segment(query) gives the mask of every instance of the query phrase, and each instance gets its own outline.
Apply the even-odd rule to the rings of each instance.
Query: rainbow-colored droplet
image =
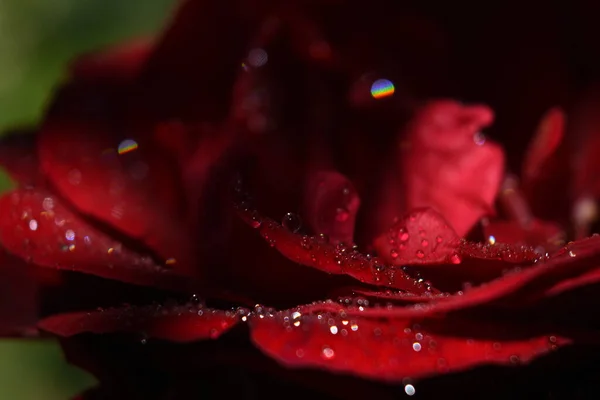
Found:
[[[128,153],[137,149],[139,144],[135,141],[131,139],[126,139],[121,142],[118,147],[118,154],[122,155],[123,154]]]
[[[371,90],[371,94],[375,99],[379,99],[383,98],[388,97],[394,94],[395,89],[393,83],[386,79],[379,79],[372,83]]]

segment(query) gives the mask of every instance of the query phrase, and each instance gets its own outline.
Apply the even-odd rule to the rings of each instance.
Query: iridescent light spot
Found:
[[[409,396],[413,396],[414,395],[416,391],[413,385],[409,384],[407,384],[404,389],[406,394]]]
[[[496,238],[493,236],[489,236],[488,241],[490,245],[494,245],[496,242]]]
[[[74,240],[75,238],[75,232],[72,230],[67,230],[65,234],[65,238],[70,241]]]
[[[386,79],[379,79],[374,82],[371,87],[371,94],[375,99],[379,99],[383,98],[388,97],[394,94],[395,89],[393,83]]]
[[[122,155],[128,153],[137,149],[139,144],[135,141],[131,139],[124,139],[118,146],[118,154]]]

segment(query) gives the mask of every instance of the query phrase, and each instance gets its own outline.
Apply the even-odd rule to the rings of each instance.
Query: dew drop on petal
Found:
[[[417,250],[416,253],[416,257],[420,259],[423,259],[425,257],[425,253],[421,250]]]
[[[409,396],[413,396],[416,392],[416,391],[413,385],[409,384],[408,384],[404,386],[405,393]]]
[[[322,350],[321,354],[324,359],[328,360],[332,359],[335,355],[335,354],[334,350],[329,347],[325,346]]]
[[[349,219],[350,215],[350,212],[345,208],[337,208],[335,217],[336,221],[341,222],[345,222]]]
[[[429,244],[429,242],[425,239],[424,238],[421,242],[421,244],[423,247],[427,247]]]
[[[300,229],[302,224],[301,219],[297,214],[291,213],[286,213],[282,220],[282,225],[288,230],[294,233],[297,233]]]
[[[419,352],[422,348],[421,344],[418,342],[414,342],[412,346],[412,347],[414,351]]]
[[[394,86],[392,82],[386,79],[379,79],[372,83],[371,89],[371,93],[374,99],[379,99],[388,97],[393,95],[395,90]]]
[[[392,259],[394,259],[398,258],[399,254],[397,250],[396,249],[392,249],[391,251],[390,249],[390,255]]]
[[[29,229],[33,231],[36,231],[38,227],[38,222],[34,219],[33,219],[29,221]]]
[[[401,231],[399,235],[400,236],[398,236],[401,241],[407,241],[409,238],[409,234],[406,232]]]

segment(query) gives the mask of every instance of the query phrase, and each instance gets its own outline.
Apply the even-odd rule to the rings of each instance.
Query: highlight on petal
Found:
[[[0,243],[8,251],[40,266],[78,271],[136,284],[156,286],[169,289],[184,290],[193,284],[190,280],[176,275],[166,266],[159,265],[147,254],[140,254],[129,249],[126,245],[94,227],[66,207],[60,198],[43,189],[19,189],[0,197]]]
[[[549,334],[535,334],[528,337],[511,337],[499,333],[494,337],[477,337],[477,321],[464,321],[448,318],[443,321],[444,325],[458,324],[461,328],[453,332],[451,325],[447,331],[438,331],[439,321],[404,318],[373,319],[347,315],[343,308],[337,312],[307,313],[301,308],[278,313],[271,317],[250,319],[252,341],[264,352],[288,367],[301,368],[319,368],[389,382],[400,382],[406,378],[414,379],[436,374],[459,371],[471,367],[484,364],[501,364],[508,365],[527,362],[562,345],[569,343],[568,339]],[[460,334],[460,330],[471,326],[472,336],[468,337]]]
[[[492,111],[484,106],[464,106],[452,101],[436,101],[428,104],[419,111],[407,128],[407,139],[400,144],[401,170],[404,175],[404,187],[406,199],[404,206],[406,210],[424,207],[430,207],[443,215],[460,237],[464,236],[478,219],[492,212],[492,207],[502,179],[504,166],[504,157],[502,149],[482,136],[481,129],[492,123],[493,117]]]
[[[189,240],[188,227],[184,214],[185,201],[176,163],[167,150],[154,144],[148,135],[139,135],[134,132],[127,132],[126,122],[117,115],[114,104],[89,104],[99,100],[96,93],[80,92],[78,87],[72,87],[68,93],[62,94],[39,134],[38,151],[41,167],[54,188],[78,210],[101,221],[142,242],[157,253],[164,260],[171,259],[176,260],[175,268],[191,273],[192,246]],[[99,95],[101,101],[112,102],[119,101],[111,95]]]
[[[361,281],[362,282],[401,289],[413,293],[435,292],[434,288],[424,282],[420,282],[404,273],[402,269],[392,266],[388,266],[376,258],[363,255],[353,248],[342,244],[336,245],[330,244],[326,237],[313,237],[292,232],[270,219],[260,216],[256,211],[242,205],[239,208],[240,215],[248,224],[256,229],[268,243],[286,257],[300,264],[314,268],[330,274],[345,274]]]
[[[358,194],[350,181],[339,173],[331,171],[322,171],[309,176],[305,193],[305,206],[308,223],[315,233],[327,235],[333,244],[342,243],[348,244],[353,242],[354,226],[360,202]]]
[[[92,333],[99,334],[117,332],[130,332],[140,334],[147,338],[163,339],[178,342],[188,342],[207,339],[215,339],[238,323],[241,315],[234,311],[224,311],[205,308],[199,305],[166,306],[152,305],[151,306],[137,307],[132,306],[87,312],[79,312],[55,315],[47,318],[39,322],[39,327],[44,330],[58,335],[67,337],[82,333]]]
[[[562,109],[556,107],[549,110],[542,118],[534,137],[529,146],[524,163],[522,176],[525,181],[530,181],[535,179],[543,172],[544,164],[551,158],[558,148],[561,143],[564,136],[566,121],[566,115]]]
[[[561,246],[565,243],[564,236],[564,232],[558,225],[551,223],[534,219],[531,223],[526,226],[522,226],[519,222],[513,221],[490,221],[484,224],[484,229],[485,235],[490,243],[504,243],[509,244],[531,246],[535,248],[539,248],[539,252],[543,253],[553,251]]]
[[[440,214],[429,208],[414,209],[410,214],[406,215],[391,227],[388,233],[384,234],[375,240],[374,246],[381,258],[394,265],[438,263],[446,260],[454,253],[459,244],[459,237]]]

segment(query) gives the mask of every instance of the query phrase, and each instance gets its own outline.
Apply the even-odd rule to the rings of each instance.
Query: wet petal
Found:
[[[41,266],[78,271],[131,283],[183,290],[192,286],[188,279],[176,275],[165,265],[158,265],[148,254],[138,253],[128,248],[126,244],[94,227],[69,209],[59,197],[40,189],[20,189],[7,194],[0,198],[0,242],[8,251]]]
[[[515,221],[490,221],[484,225],[484,230],[486,238],[491,242],[496,243],[505,243],[517,245],[523,245],[535,247],[540,247],[540,252],[550,252],[555,250],[559,247],[564,244],[564,238],[565,234],[563,230],[555,224],[535,219],[528,226],[524,227],[519,223]]]
[[[401,219],[385,234],[377,238],[374,245],[381,258],[394,265],[438,263],[445,260],[454,253],[459,244],[459,237],[440,214],[429,208],[416,209]]]
[[[305,205],[308,222],[315,233],[327,235],[332,243],[352,243],[356,216],[360,203],[358,194],[350,181],[340,173],[329,171],[321,171],[309,177],[305,194]]]
[[[44,330],[58,335],[67,337],[82,333],[93,333],[98,334],[116,332],[131,332],[141,334],[146,338],[163,339],[178,342],[188,342],[207,339],[215,339],[238,323],[239,317],[235,312],[207,309],[197,305],[171,306],[163,306],[153,305],[142,307],[126,307],[103,310],[62,314],[46,318],[39,323],[39,327]]]
[[[557,107],[549,110],[542,118],[534,137],[531,142],[525,158],[522,177],[524,181],[529,182],[537,178],[539,175],[544,173],[544,165],[557,150],[563,139],[566,122],[566,115],[562,109]]]
[[[480,131],[491,123],[493,119],[492,110],[483,106],[464,106],[452,101],[436,101],[423,107],[414,118],[407,129],[407,141],[400,144],[400,154],[404,179],[406,200],[404,206],[406,211],[421,207],[430,207],[443,215],[460,237],[465,235],[479,218],[490,213],[503,174],[504,156],[500,146],[483,139]]]
[[[254,37],[262,29],[267,29],[270,21],[263,21],[264,17],[272,7],[271,3],[262,1],[249,3],[240,0],[228,3],[186,0],[182,4],[174,17],[174,21],[159,42],[141,76],[136,97],[154,117],[170,119],[176,116],[205,121],[219,120],[227,115],[235,78],[242,69],[242,62],[248,51]],[[221,23],[226,20],[230,22],[226,26]],[[218,36],[219,42],[213,39]]]
[[[73,84],[66,87],[61,92],[39,134],[38,153],[42,169],[55,188],[77,209],[114,227],[156,251],[163,260],[176,259],[178,269],[191,271],[191,246],[184,215],[185,203],[178,167],[171,154],[163,147],[157,145],[152,141],[151,132],[137,130],[125,121],[122,114],[127,90],[120,83],[114,86],[92,82],[85,85]]]
[[[254,318],[250,321],[252,340],[260,349],[286,366],[297,368],[320,368],[384,381],[399,382],[406,378],[419,378],[430,375],[452,372],[483,364],[506,364],[525,363],[562,345],[569,343],[567,339],[555,336],[550,340],[550,334],[540,334],[518,338],[505,337],[502,332],[494,337],[477,337],[476,321],[462,321],[462,325],[470,324],[473,337],[466,337],[451,331],[437,331],[440,322],[398,318],[381,320],[347,316],[343,309],[336,313],[305,314],[301,309],[281,312],[272,317]],[[453,324],[452,319],[444,319],[442,324]]]
[[[295,233],[267,218],[262,217],[255,211],[242,207],[240,211],[242,218],[258,231],[268,243],[286,257],[295,262],[332,274],[345,274],[366,283],[392,287],[415,293],[424,293],[435,289],[424,283],[421,283],[405,274],[401,269],[388,266],[378,259],[365,256],[352,248],[344,245],[334,245],[329,243],[326,237],[313,237]]]

